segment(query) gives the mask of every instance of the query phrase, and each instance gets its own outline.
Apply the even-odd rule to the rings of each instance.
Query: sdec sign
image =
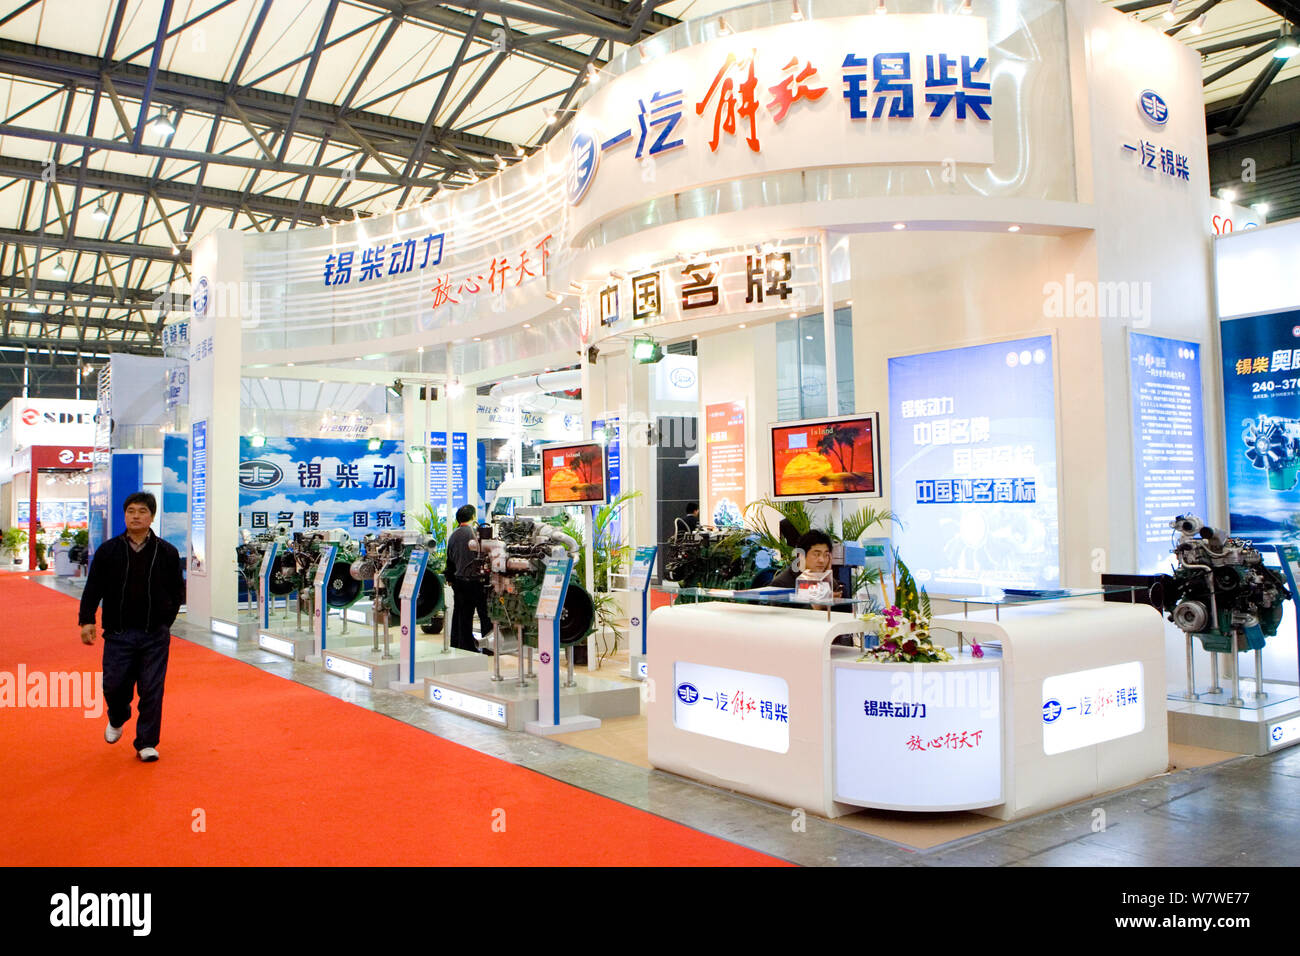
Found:
[[[96,416],[95,402],[87,400],[36,399],[13,404],[14,446],[58,445],[63,446],[93,445]]]

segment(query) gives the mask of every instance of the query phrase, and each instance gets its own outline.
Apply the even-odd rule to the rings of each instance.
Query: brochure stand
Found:
[[[410,553],[399,596],[401,612],[400,625],[398,679],[390,683],[390,689],[402,690],[415,686],[415,663],[416,599],[428,562],[428,551],[422,548],[416,548]]]
[[[538,720],[525,723],[525,731],[539,735],[545,735],[598,728],[601,724],[600,719],[581,715],[561,717],[560,686],[560,620],[573,562],[571,555],[563,554],[546,559],[543,585],[539,595],[537,611],[538,629]]]
[[[631,632],[631,651],[629,659],[629,669],[626,676],[639,680],[645,680],[647,668],[646,659],[648,651],[647,640],[649,611],[648,594],[658,549],[657,546],[638,547],[634,553],[630,577],[631,586],[634,592],[640,591],[639,615],[634,609],[630,619]]]

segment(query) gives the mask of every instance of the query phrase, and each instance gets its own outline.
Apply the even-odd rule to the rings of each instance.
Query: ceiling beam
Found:
[[[162,198],[184,203],[191,202],[195,194],[192,184],[87,168],[85,178],[87,188],[146,196],[153,192]],[[246,207],[252,211],[272,215],[291,215],[298,203],[293,199],[253,194],[246,196],[240,191],[205,186],[198,194],[198,202],[204,206],[236,210]],[[43,163],[31,160],[0,156],[0,177],[10,177],[38,182],[42,180]],[[336,219],[351,218],[351,211],[345,207],[305,203],[302,211],[310,217]],[[71,178],[79,171],[71,167],[60,167],[55,178]],[[326,167],[311,171],[316,175],[327,175]]]

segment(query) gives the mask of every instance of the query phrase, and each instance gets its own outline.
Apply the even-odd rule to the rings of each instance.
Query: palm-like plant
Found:
[[[446,519],[436,511],[432,504],[426,502],[423,510],[409,513],[408,518],[423,534],[433,539],[433,551],[430,555],[429,566],[440,574],[445,571],[446,555],[446,544],[448,535]]]

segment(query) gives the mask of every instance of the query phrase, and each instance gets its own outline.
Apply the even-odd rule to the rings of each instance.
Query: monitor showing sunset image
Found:
[[[877,443],[878,417],[875,413],[868,415],[779,424],[771,426],[774,498],[796,498],[877,496],[881,494]]]
[[[541,449],[543,502],[547,504],[601,504],[606,502],[606,485],[604,447],[599,443],[588,443],[546,446]]]

